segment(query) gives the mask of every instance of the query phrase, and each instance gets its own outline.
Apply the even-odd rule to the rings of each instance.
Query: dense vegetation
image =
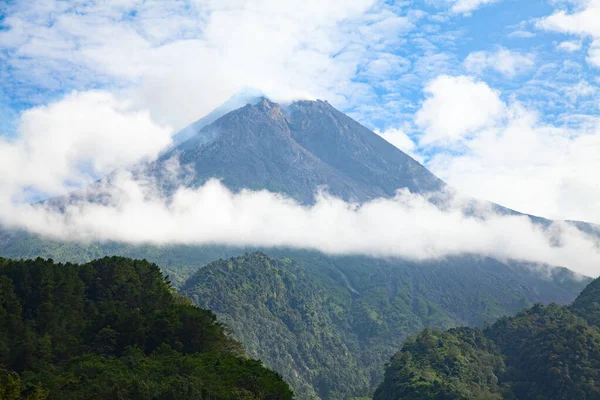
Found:
[[[383,377],[381,366],[402,344],[406,337],[426,327],[446,329],[464,324],[479,326],[536,302],[562,299],[565,303],[573,300],[582,287],[566,270],[555,270],[543,279],[530,268],[510,266],[486,259],[463,257],[442,262],[420,263],[399,262],[361,257],[328,257],[308,251],[271,250],[270,253],[284,257],[276,260],[263,253],[256,253],[212,263],[201,269],[180,289],[199,306],[213,310],[242,343],[251,356],[262,360],[286,379],[300,398],[345,399],[354,396],[370,397]]]
[[[454,399],[583,400],[600,398],[600,332],[599,328],[600,280],[596,280],[587,287],[571,306],[560,306],[554,303],[547,306],[538,304],[519,313],[515,316],[502,318],[484,330],[464,328],[450,330],[445,332],[425,330],[408,340],[387,366],[384,382],[380,385],[374,396],[374,400],[437,399]]]
[[[12,261],[0,258],[0,399],[249,399],[292,399],[292,392],[277,374],[262,367],[260,362],[247,358],[238,342],[231,338],[212,312],[192,306],[188,300],[176,294],[156,266],[147,262],[114,257],[101,259],[84,265],[58,264],[50,260]]]
[[[381,366],[399,348],[406,337],[426,327],[445,329],[461,325],[478,326],[537,302],[570,303],[585,285],[564,268],[539,272],[517,262],[503,263],[487,258],[465,256],[423,263],[414,263],[404,260],[387,260],[356,256],[333,257],[314,252],[284,249],[268,249],[269,254],[281,259],[292,259],[296,262],[271,263],[280,276],[295,275],[305,283],[291,292],[293,296],[272,298],[257,296],[268,288],[271,276],[263,263],[245,263],[246,256],[234,262],[240,268],[224,269],[225,262],[216,262],[189,279],[198,269],[214,260],[244,254],[248,249],[219,246],[136,246],[109,242],[85,244],[54,241],[26,233],[0,231],[0,255],[16,258],[41,256],[67,262],[86,262],[107,255],[117,254],[135,258],[146,258],[158,264],[176,287],[195,299],[196,305],[213,310],[230,327],[252,357],[263,360],[267,366],[282,374],[300,397],[330,399],[371,395],[383,377]],[[288,314],[303,322],[293,328],[285,323]],[[312,314],[305,314],[299,303],[314,310]],[[238,280],[246,283],[238,288],[231,287]],[[331,338],[323,341],[321,337],[326,331]]]

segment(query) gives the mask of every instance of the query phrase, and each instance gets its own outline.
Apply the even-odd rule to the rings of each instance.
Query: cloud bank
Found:
[[[361,205],[348,203],[320,192],[314,206],[303,206],[281,195],[265,191],[244,191],[233,193],[215,179],[198,188],[181,187],[171,196],[162,196],[152,181],[121,172],[99,187],[92,189],[103,193],[103,201],[65,204],[60,212],[43,205],[4,204],[0,212],[0,219],[10,227],[21,228],[60,240],[77,241],[113,241],[137,244],[217,244],[239,246],[284,247],[312,249],[331,254],[358,254],[382,257],[398,257],[416,260],[428,260],[463,254],[476,254],[506,260],[517,260],[566,266],[579,273],[596,276],[600,271],[600,250],[594,240],[567,224],[556,223],[546,229],[532,223],[528,217],[497,215],[483,203],[479,205],[452,195],[442,207],[435,206],[424,197],[401,191],[392,199],[376,199]],[[475,216],[465,216],[464,209],[468,202],[470,210],[476,209]]]

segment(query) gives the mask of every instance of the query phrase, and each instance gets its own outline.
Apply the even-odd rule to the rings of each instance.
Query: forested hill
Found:
[[[371,396],[383,378],[382,366],[402,344],[406,337],[428,327],[446,329],[462,325],[479,326],[538,302],[562,301],[569,304],[584,287],[567,269],[544,270],[543,278],[535,268],[517,263],[506,264],[479,257],[465,257],[428,262],[415,262],[355,257],[332,257],[313,252],[271,249],[269,255],[260,252],[214,262],[202,268],[181,287],[181,291],[199,306],[213,311],[230,328],[251,356],[263,360],[268,367],[280,373],[291,385],[298,398],[332,400]]]
[[[55,263],[51,260],[12,261],[0,258],[0,400],[23,399],[248,399],[288,400],[292,398],[292,392],[277,374],[263,367],[260,362],[247,357],[239,343],[230,338],[212,312],[192,306],[188,300],[176,294],[155,265],[142,261],[114,257],[102,259],[82,265]]]
[[[596,279],[586,288],[571,306],[547,305],[536,305],[521,312],[515,316],[502,318],[484,330],[465,328],[453,329],[443,333],[436,330],[425,330],[408,340],[387,366],[384,381],[375,393],[374,400],[478,399],[559,400],[591,400],[600,398],[600,279]]]

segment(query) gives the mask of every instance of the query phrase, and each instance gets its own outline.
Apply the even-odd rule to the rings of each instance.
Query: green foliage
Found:
[[[518,314],[514,317],[501,319],[486,331],[486,336],[495,341],[501,348],[507,364],[507,372],[502,378],[510,386],[515,397],[519,399],[593,399],[600,398],[600,335],[596,326],[589,326],[585,320],[575,315],[569,308],[552,304],[548,306],[537,305]]]
[[[572,306],[572,310],[578,315],[586,320],[590,324],[600,328],[600,280],[596,279],[586,287],[573,303]]]
[[[587,282],[575,279],[565,268],[541,271],[516,262],[503,263],[487,258],[464,256],[435,261],[414,263],[406,260],[391,259],[387,260],[359,256],[333,257],[310,251],[283,249],[268,249],[268,255],[289,261],[285,263],[272,263],[273,267],[281,270],[280,276],[293,275],[303,282],[288,296],[275,298],[256,296],[267,288],[266,271],[259,262],[250,269],[243,266],[217,274],[210,272],[221,264],[211,264],[206,273],[199,271],[197,275],[190,278],[198,269],[213,261],[239,255],[256,250],[216,246],[137,246],[120,243],[95,243],[89,244],[56,242],[23,232],[0,231],[0,255],[12,257],[50,257],[63,262],[87,262],[101,256],[117,254],[135,258],[145,258],[157,264],[178,289],[185,287],[184,294],[194,298],[197,305],[213,310],[228,325],[250,354],[283,375],[300,397],[320,397],[324,399],[345,399],[351,396],[369,397],[384,376],[380,366],[399,348],[406,337],[425,327],[445,329],[461,325],[478,326],[537,302],[570,303]],[[110,339],[110,331],[99,334],[98,351],[102,351],[102,340]],[[246,283],[233,291],[228,281],[242,280]],[[282,280],[284,288],[294,280]]]
[[[180,290],[198,305],[214,311],[242,343],[251,356],[263,360],[268,367],[282,374],[300,398],[344,399],[370,396],[383,377],[381,366],[402,344],[406,337],[426,327],[446,329],[465,324],[480,326],[485,322],[516,311],[536,301],[563,298],[572,301],[576,294],[569,292],[571,283],[567,276],[559,276],[569,288],[564,290],[562,283],[537,275],[526,266],[521,269],[485,259],[463,257],[459,260],[450,259],[443,262],[414,263],[359,257],[329,257],[313,252],[270,249],[269,253],[282,257],[278,261],[261,252],[214,262],[199,270]]]
[[[547,400],[600,399],[600,332],[597,325],[598,321],[597,306],[600,300],[599,279],[589,285],[575,301],[572,306],[544,305],[538,304],[511,317],[503,317],[483,331],[464,328],[443,333],[424,331],[407,341],[387,367],[384,381],[376,392],[374,400],[417,399],[490,399]],[[465,340],[464,332],[470,332],[468,336],[478,340]]]
[[[497,375],[503,371],[504,364],[498,351],[483,335],[480,330],[468,328],[458,328],[445,332],[425,330],[406,341],[401,351],[393,357],[387,369],[384,381],[375,392],[375,398],[381,400],[405,399],[410,400],[433,399],[450,399],[497,400],[501,399]]]
[[[84,265],[58,264],[50,260],[12,261],[0,258],[0,399],[180,399],[291,399],[293,394],[277,374],[262,367],[260,362],[247,358],[238,342],[231,338],[212,312],[195,307],[175,294],[156,265],[143,261],[114,257],[100,259]]]

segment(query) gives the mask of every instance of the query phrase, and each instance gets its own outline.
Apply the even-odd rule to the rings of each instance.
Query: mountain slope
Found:
[[[406,187],[415,192],[422,193],[440,189],[444,184],[418,163],[378,136],[324,102],[295,102],[285,109],[262,97],[256,104],[250,104],[228,113],[211,124],[201,129],[198,134],[167,153],[151,168],[153,174],[166,168],[165,164],[175,155],[189,176],[188,170],[193,172],[192,180],[186,184],[198,187],[210,178],[217,177],[222,179],[224,184],[236,191],[242,188],[263,189],[283,193],[304,203],[311,203],[317,190],[324,186],[332,194],[347,200],[362,201],[383,196],[392,196],[397,189]]]
[[[209,143],[197,142],[196,138],[192,138],[163,156],[152,169],[165,170],[164,165],[173,155],[177,156],[181,165],[186,169],[193,171],[193,179],[188,185],[199,186],[213,177],[221,178],[225,185],[235,190],[244,188],[261,189],[284,193],[299,200],[306,202],[311,201],[316,188],[322,185],[327,185],[332,193],[342,196],[364,198],[368,195],[364,188],[358,187],[343,175],[322,162],[292,139],[287,122],[279,106],[263,98],[257,105],[248,105],[227,114],[201,130],[197,137],[211,135],[216,138]]]
[[[291,104],[286,110],[293,139],[320,159],[337,170],[342,172],[355,182],[373,188],[378,196],[393,196],[398,188],[407,188],[414,193],[424,193],[437,191],[445,187],[444,183],[413,159],[379,136],[325,102],[319,100],[315,101],[298,101]]]
[[[261,252],[212,263],[201,269],[182,287],[181,292],[200,306],[212,310],[226,323],[252,356],[264,360],[267,365],[282,374],[301,398],[341,399],[370,395],[381,379],[381,365],[400,345],[407,336],[426,326],[445,329],[462,324],[478,326],[537,301],[560,298],[564,304],[572,300],[579,288],[565,270],[557,270],[551,279],[541,283],[527,266],[508,266],[488,260],[472,258],[420,264],[402,263],[356,257],[329,258],[316,253],[283,251],[279,254],[292,258],[274,259]],[[458,262],[462,262],[462,269],[455,268]]]
[[[387,366],[384,380],[375,393],[374,400],[383,400],[457,398],[539,400],[570,399],[579,400],[600,398],[600,333],[597,312],[600,301],[599,280],[594,280],[570,306],[560,306],[556,304],[545,306],[539,304],[520,312],[516,316],[502,318],[483,331],[463,328],[443,332],[426,330],[407,341]]]

